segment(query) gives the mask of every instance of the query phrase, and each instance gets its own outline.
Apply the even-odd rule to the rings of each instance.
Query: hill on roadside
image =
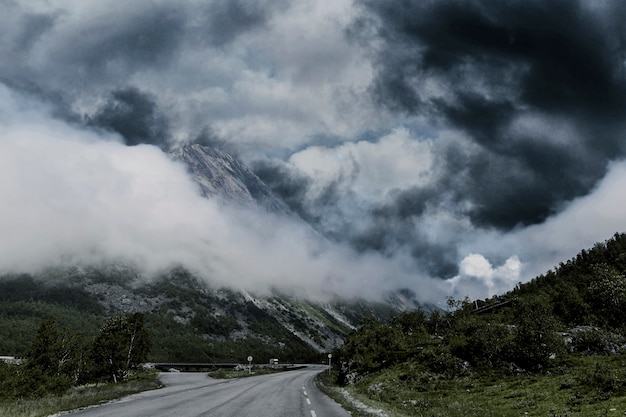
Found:
[[[416,311],[397,315],[388,323],[372,320],[346,338],[344,345],[335,351],[335,382],[349,392],[377,402],[402,415],[483,416],[532,415],[590,416],[610,411],[626,412],[626,327],[626,234],[616,233],[612,238],[580,252],[577,256],[527,283],[518,285],[513,291],[485,300],[450,300],[448,313]]]

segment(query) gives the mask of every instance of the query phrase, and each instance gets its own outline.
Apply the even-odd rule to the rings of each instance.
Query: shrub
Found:
[[[612,393],[614,394],[626,392],[626,374],[623,369],[614,369],[605,363],[597,362],[593,368],[584,372],[578,377],[578,381],[583,387],[595,389],[603,393]]]
[[[594,328],[577,328],[571,337],[571,351],[591,355],[611,354],[616,354],[620,352],[624,341],[623,337],[605,330]]]
[[[496,323],[492,323],[476,318],[474,319],[468,318],[460,329],[457,330],[457,336],[452,339],[450,343],[452,353],[478,367],[490,367],[502,365],[506,362],[508,354],[511,348],[512,335],[506,326]]]
[[[559,322],[551,313],[549,305],[542,298],[519,302],[515,307],[516,326],[514,330],[513,343],[511,347],[511,359],[519,366],[527,370],[538,370],[549,366],[552,357],[565,353],[565,345],[562,336],[557,333]]]
[[[440,375],[446,378],[452,378],[469,374],[469,364],[444,349],[438,348],[431,348],[429,349],[425,349],[419,360],[420,359],[430,372]]]

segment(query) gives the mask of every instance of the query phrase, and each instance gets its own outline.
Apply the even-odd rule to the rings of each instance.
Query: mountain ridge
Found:
[[[200,188],[202,196],[209,198],[218,197],[230,202],[248,206],[258,206],[273,212],[288,214],[292,213],[287,205],[269,189],[266,184],[243,163],[229,154],[211,147],[195,144],[187,144],[172,150],[168,154],[172,160],[183,163],[194,181]]]

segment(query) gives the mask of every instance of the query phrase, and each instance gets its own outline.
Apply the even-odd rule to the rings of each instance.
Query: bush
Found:
[[[469,364],[461,359],[450,353],[444,349],[425,349],[422,355],[419,359],[427,367],[430,372],[443,376],[446,378],[452,378],[469,374]]]
[[[502,365],[506,362],[508,353],[511,349],[512,337],[512,333],[508,330],[506,326],[496,323],[492,323],[476,318],[468,318],[457,332],[457,336],[452,339],[450,343],[452,353],[475,366],[482,367],[490,367]]]
[[[570,349],[574,352],[590,355],[615,354],[619,353],[624,342],[624,338],[621,336],[598,328],[582,329],[579,328],[571,337],[571,344]]]
[[[626,372],[622,369],[614,369],[605,363],[597,362],[593,368],[584,372],[578,379],[579,384],[587,388],[595,389],[603,393],[623,394],[626,390]]]
[[[528,301],[519,302],[515,307],[516,326],[514,330],[513,343],[511,347],[511,359],[519,366],[527,370],[537,370],[542,369],[550,365],[551,358],[562,354],[566,351],[563,337],[557,333],[559,322],[551,313],[549,305],[542,298]]]

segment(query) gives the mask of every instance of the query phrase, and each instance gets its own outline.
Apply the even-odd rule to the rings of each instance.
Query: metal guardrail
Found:
[[[190,371],[197,370],[195,371],[207,370],[217,368],[234,368],[240,364],[236,363],[191,363],[169,362],[165,362],[161,363],[149,363],[145,365],[153,367],[159,370],[167,371],[171,369],[174,369],[182,371]]]
[[[239,366],[248,366],[240,363],[191,363],[169,362],[165,362],[161,363],[146,363],[145,366],[154,368],[163,371],[169,371],[173,369],[178,371],[189,372],[196,371],[198,372],[211,370],[217,368],[226,368],[233,369]],[[296,370],[305,368],[309,365],[301,364],[283,364],[277,365],[259,364],[255,364],[254,368],[282,368],[285,370]]]
[[[489,305],[477,308],[472,311],[472,313],[477,314],[485,313],[494,309],[496,309],[506,305],[510,303],[512,301],[506,300],[508,301],[504,301]]]

